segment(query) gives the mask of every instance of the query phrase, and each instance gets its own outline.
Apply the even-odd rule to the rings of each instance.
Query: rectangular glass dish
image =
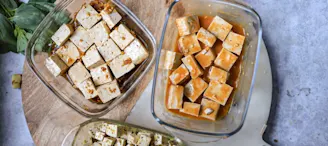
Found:
[[[251,8],[243,3],[223,0],[175,0],[170,6],[166,16],[158,51],[156,55],[156,63],[153,84],[151,107],[154,118],[161,124],[170,128],[177,129],[191,133],[212,136],[220,136],[225,137],[233,135],[240,130],[245,120],[255,78],[255,74],[260,48],[260,43],[262,34],[261,21],[259,15]],[[169,71],[163,68],[164,64],[165,56],[166,51],[174,51],[175,45],[176,45],[175,41],[178,35],[178,30],[175,23],[176,19],[187,15],[210,16],[215,16],[217,15],[233,24],[237,24],[244,28],[246,37],[243,49],[244,52],[242,56],[241,73],[238,84],[238,88],[235,89],[233,99],[229,113],[224,118],[213,121],[199,120],[185,117],[169,112],[165,105],[165,100]]]
[[[103,115],[112,109],[131,94],[136,87],[138,83],[149,70],[151,67],[155,59],[156,49],[156,42],[152,34],[140,20],[123,4],[118,0],[111,0],[116,7],[116,10],[122,15],[122,19],[129,28],[134,31],[138,38],[143,43],[149,54],[148,58],[131,73],[127,76],[125,76],[120,86],[122,93],[120,96],[109,102],[102,104],[95,103],[88,100],[76,89],[72,86],[68,80],[63,76],[54,77],[47,69],[44,63],[46,58],[49,56],[49,53],[41,51],[49,49],[49,44],[51,40],[51,37],[60,26],[65,23],[71,22],[74,17],[81,7],[86,2],[90,2],[90,0],[61,0],[52,11],[48,14],[35,31],[28,44],[26,51],[26,59],[31,69],[44,85],[50,90],[59,98],[68,105],[81,114],[87,117],[98,117]]]

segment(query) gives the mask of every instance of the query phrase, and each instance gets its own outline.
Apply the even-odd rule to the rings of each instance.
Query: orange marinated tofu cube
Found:
[[[219,81],[221,83],[226,83],[228,76],[228,72],[225,71],[219,68],[213,66],[210,68],[207,78],[208,76],[208,79],[216,81]]]
[[[232,28],[233,26],[226,21],[220,17],[219,16],[215,16],[211,23],[210,24],[208,28],[209,31],[213,34],[219,39],[222,41],[224,41],[228,34]]]
[[[166,51],[165,55],[164,68],[165,69],[172,70],[170,69],[175,69],[180,66],[182,62],[181,63],[181,59],[183,55],[181,53],[170,51]]]
[[[214,121],[216,120],[217,114],[219,110],[220,106],[219,104],[211,100],[204,98],[203,98],[201,102],[201,106],[200,117],[201,117]]]
[[[180,109],[180,112],[190,115],[198,117],[199,116],[200,108],[201,107],[200,104],[189,102],[185,102],[183,103],[183,107],[184,108]]]
[[[226,84],[223,84],[217,81],[210,81],[209,85],[204,94],[204,96],[224,106],[230,95],[232,93],[233,87],[230,86]]]
[[[204,71],[203,70],[198,64],[194,57],[191,55],[187,55],[189,56],[184,56],[186,57],[182,58],[183,65],[184,63],[185,65],[189,71],[190,73],[191,78],[193,79],[198,77],[202,75],[203,75]]]
[[[184,64],[181,64],[177,69],[173,71],[169,77],[172,83],[176,85],[186,80],[186,78],[187,80],[189,76],[189,72],[188,70]]]
[[[167,108],[170,109],[182,109],[183,99],[183,94],[184,90],[183,86],[175,85],[171,85],[169,88],[169,92]]]
[[[242,50],[245,38],[246,37],[233,32],[230,32],[225,40],[222,45],[223,47],[224,48],[238,55],[240,55]]]
[[[176,24],[178,28],[179,34],[181,36],[189,35],[190,34],[195,33],[199,30],[200,26],[198,16],[194,15],[193,16],[189,16],[181,17],[176,19]]]
[[[215,65],[227,71],[229,71],[234,64],[238,58],[239,57],[230,52],[225,49],[222,49],[216,58],[214,62]]]
[[[185,86],[184,94],[191,102],[195,102],[205,90],[208,86],[208,84],[202,79],[198,77],[198,78],[193,79],[188,82]]]
[[[198,32],[197,35],[197,39],[201,42],[205,44],[206,46],[211,47],[212,47],[217,39],[215,36],[216,35],[214,35],[202,27],[201,27]]]
[[[212,65],[213,60],[214,62],[215,57],[214,53],[212,49],[208,47],[207,47],[204,49],[196,55],[195,56],[195,57],[198,62],[204,69]]]
[[[200,51],[201,51],[201,47],[197,39],[197,36],[195,34],[191,34],[189,35],[180,37],[178,41],[179,45],[180,52],[181,52],[185,55],[189,55],[194,54]]]

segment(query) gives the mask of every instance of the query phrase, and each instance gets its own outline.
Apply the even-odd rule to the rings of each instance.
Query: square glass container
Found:
[[[51,40],[51,37],[54,33],[62,24],[70,22],[74,16],[85,2],[89,2],[91,0],[61,0],[52,11],[48,14],[35,31],[28,44],[26,51],[26,59],[31,69],[44,85],[54,93],[59,98],[68,105],[81,114],[87,117],[98,117],[105,114],[112,109],[124,99],[128,97],[136,87],[138,83],[149,70],[151,67],[155,59],[156,49],[156,42],[152,34],[140,20],[123,4],[118,0],[111,0],[116,6],[116,10],[122,15],[122,19],[127,26],[136,33],[137,37],[142,41],[149,53],[149,57],[130,74],[125,79],[121,84],[122,95],[109,102],[102,104],[98,104],[85,99],[81,93],[71,85],[69,81],[63,76],[54,77],[47,69],[44,63],[49,54],[45,52],[39,51],[49,48],[49,44]]]
[[[201,135],[225,137],[231,136],[240,130],[244,122],[249,104],[253,86],[254,85],[255,75],[260,48],[260,43],[262,32],[260,16],[251,8],[243,3],[223,0],[175,0],[170,6],[166,15],[166,19],[162,33],[161,39],[156,57],[156,63],[153,84],[151,107],[153,116],[159,123],[172,129],[178,129],[192,134]],[[175,39],[171,38],[177,38],[178,32],[175,22],[175,19],[186,15],[211,16],[215,16],[217,15],[229,22],[242,26],[245,30],[246,40],[243,48],[245,52],[242,57],[242,69],[238,87],[234,92],[233,102],[228,115],[221,119],[216,120],[215,122],[188,118],[177,115],[168,111],[165,104],[165,97],[167,85],[168,70],[163,69],[166,50],[173,50],[175,47]]]

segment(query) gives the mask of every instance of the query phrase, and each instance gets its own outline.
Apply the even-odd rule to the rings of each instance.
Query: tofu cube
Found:
[[[167,102],[168,109],[182,109],[183,99],[184,87],[182,86],[176,85],[172,85],[169,87],[168,104]]]
[[[116,138],[116,141],[115,146],[126,146],[126,140],[121,138]]]
[[[99,21],[101,20],[101,16],[91,5],[87,4],[83,5],[81,9],[79,11],[76,16],[77,21],[85,28],[89,29],[93,26]]]
[[[132,62],[132,59],[125,54],[121,55],[120,55],[114,59],[110,62],[110,68],[116,78],[119,78],[127,73],[132,70],[135,66]]]
[[[157,145],[155,146],[159,145],[163,145],[164,143],[163,138],[164,140],[163,135],[156,133],[155,132],[154,139],[154,145]]]
[[[197,39],[204,44],[209,47],[212,47],[216,41],[217,39],[214,35],[202,27],[203,28],[200,28],[197,34]]]
[[[219,16],[215,16],[211,23],[210,24],[208,28],[208,32],[209,31],[213,34],[219,39],[222,41],[224,41],[228,34],[232,28],[233,26],[220,17]]]
[[[135,134],[137,133],[132,132],[128,132],[128,136],[127,141],[130,145],[131,144],[137,145],[139,139],[139,135]]]
[[[105,133],[107,128],[107,123],[102,123],[99,129],[100,129],[100,131]]]
[[[140,136],[137,143],[138,146],[149,146],[149,145],[151,141],[151,137],[150,137],[146,135],[140,135]]]
[[[89,30],[88,31],[90,39],[92,39],[93,43],[95,43],[97,46],[98,47],[100,46],[110,38],[109,36],[110,32],[110,30],[107,25],[105,21],[101,21]]]
[[[208,47],[207,47],[204,49],[196,55],[195,56],[195,57],[198,62],[202,67],[204,69],[212,65],[213,60],[214,62],[215,57],[214,53],[212,49]]]
[[[136,145],[132,144],[129,143],[125,146],[134,146]]]
[[[106,63],[105,62],[100,55],[95,45],[91,46],[90,48],[82,58],[82,60],[87,69],[89,69],[89,70],[101,65],[102,64]]]
[[[181,63],[181,59],[183,55],[177,52],[170,51],[166,51],[165,55],[164,68],[165,69],[169,70],[174,69],[175,69],[180,66],[182,62]]]
[[[56,53],[65,63],[68,66],[74,65],[72,64],[75,63],[76,60],[80,58],[80,53],[77,48],[71,41],[67,41],[64,45],[57,50]]]
[[[106,133],[108,136],[118,138],[120,136],[122,129],[122,127],[121,126],[112,124],[108,124],[107,126]]]
[[[146,49],[142,43],[137,38],[133,40],[128,47],[125,48],[124,52],[131,58],[133,63],[136,65],[141,64],[144,60],[148,58],[149,55]]]
[[[113,81],[105,84],[104,84],[98,87],[97,86],[97,90],[99,97],[103,103],[105,103],[119,96],[120,94],[121,96],[121,90],[120,92],[119,86],[116,80]]]
[[[105,137],[102,142],[102,146],[114,146],[116,139],[111,137]]]
[[[94,138],[97,140],[102,141],[105,135],[106,134],[102,132],[96,131]]]
[[[201,117],[214,121],[216,120],[217,114],[219,110],[220,106],[219,104],[213,101],[209,100],[205,98],[203,98],[201,102],[201,106],[200,117]]]
[[[195,102],[205,90],[208,86],[208,85],[205,81],[198,77],[198,78],[193,79],[191,80],[185,85],[184,94],[191,102]]]
[[[183,103],[183,107],[184,108],[180,109],[180,112],[184,113],[189,115],[198,117],[199,116],[200,108],[200,104],[189,102],[185,102]]]
[[[70,78],[73,82],[73,83],[77,85],[78,84],[82,82],[91,77],[90,73],[88,71],[81,62],[77,62],[68,70],[68,74]]]
[[[56,44],[56,45],[61,46],[67,41],[72,34],[73,34],[74,30],[72,26],[73,25],[67,24],[63,24],[54,34],[51,38]]]
[[[103,45],[99,46],[97,46],[98,48],[98,50],[101,55],[105,60],[107,62],[109,62],[113,60],[113,59],[121,54],[121,50],[119,48],[114,42],[112,39],[106,39],[108,40],[104,42]]]
[[[51,56],[46,59],[45,64],[45,65],[50,72],[56,77],[61,74],[65,72],[66,71],[68,67],[58,56],[58,55],[55,54]]]
[[[169,77],[171,82],[176,85],[181,83],[189,78],[189,72],[185,65],[183,64],[181,64],[177,69],[173,71]]]
[[[223,47],[224,48],[238,55],[240,55],[240,54],[242,50],[245,38],[246,37],[233,32],[230,32],[225,40],[222,45]]]
[[[201,51],[201,47],[197,39],[197,36],[195,34],[191,34],[189,35],[180,37],[178,41],[179,48],[180,52],[182,52],[185,56],[188,55],[194,54],[200,51]]]
[[[95,142],[91,145],[94,146],[102,146],[101,142]]]
[[[77,27],[75,31],[71,37],[70,38],[71,41],[78,47],[79,51],[83,52],[82,53],[86,52],[93,43],[93,41],[88,34],[88,31],[83,28],[84,27],[78,26],[80,27]]]
[[[86,99],[90,99],[96,97],[98,95],[97,92],[97,91],[91,79],[90,78],[86,79],[87,80],[80,82],[82,83],[77,84],[77,86],[80,90]]]
[[[208,77],[207,75],[208,79],[215,81],[217,81],[221,83],[226,83],[228,76],[228,72],[225,71],[219,68],[212,66],[209,70]]]
[[[131,34],[130,30],[125,25],[121,24],[120,24],[117,29],[114,29],[110,34],[110,36],[114,41],[120,48],[122,50],[123,50],[133,41],[135,37]]]
[[[233,87],[229,86],[230,85],[220,83],[219,81],[210,81],[209,85],[204,94],[204,96],[224,106],[229,97],[233,90]]]
[[[114,10],[102,10],[100,13],[103,19],[108,25],[110,29],[114,28],[114,27],[122,18],[122,16],[115,10],[117,9],[112,9]]]
[[[195,59],[192,55],[187,55],[189,56],[186,56],[183,58],[182,59],[183,64],[186,66],[190,73],[191,78],[194,79],[202,75],[203,75],[204,71],[203,70],[198,64]]]
[[[92,77],[94,84],[97,86],[110,82],[113,80],[113,76],[112,76],[108,67],[106,64],[102,64],[104,65],[101,65],[97,67],[90,70],[90,73]]]
[[[192,16],[187,16],[176,19],[176,24],[178,28],[179,34],[181,36],[189,35],[193,33],[195,33],[199,30],[200,26],[200,25],[199,21],[198,16],[194,15]]]
[[[234,64],[238,58],[238,56],[237,56],[223,48],[222,49],[216,58],[214,62],[215,65],[227,71],[229,71]]]
[[[140,131],[136,134],[140,136],[141,135],[145,135],[149,137],[152,137],[153,135],[154,134],[146,131]]]

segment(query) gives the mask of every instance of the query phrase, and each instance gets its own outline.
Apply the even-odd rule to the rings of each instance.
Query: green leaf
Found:
[[[56,6],[52,3],[46,2],[29,2],[28,5],[32,5],[42,11],[45,15],[51,11]]]
[[[33,31],[34,31],[39,24],[43,19],[45,16],[42,11],[41,11],[32,5],[25,4],[21,4],[16,10],[15,16],[12,19],[13,23],[14,21],[16,25],[23,29],[27,29]]]
[[[29,4],[31,2],[48,2],[53,3],[57,0],[29,0]]]
[[[14,14],[14,9],[18,8],[17,7],[17,2],[16,4],[15,0],[0,0],[0,13],[6,16],[7,17],[12,17]]]
[[[5,46],[0,48],[0,53],[5,53],[11,51],[16,52],[16,38],[14,34],[14,28],[12,23],[2,14],[0,14],[0,46]]]
[[[27,44],[28,40],[26,36],[26,31],[22,29],[21,29],[18,27],[15,28],[15,29],[17,33],[17,52],[21,53],[25,51]]]

